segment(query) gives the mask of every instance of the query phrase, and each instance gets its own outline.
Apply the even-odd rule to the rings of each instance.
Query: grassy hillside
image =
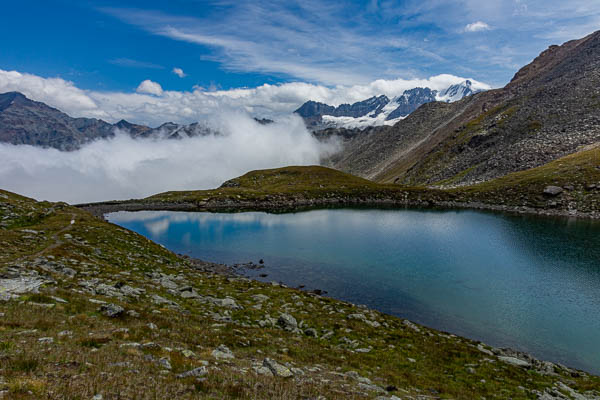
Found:
[[[542,393],[561,393],[574,398],[575,392],[600,395],[600,378],[540,361],[420,326],[361,307],[293,289],[210,272],[217,266],[181,258],[139,235],[95,218],[82,210],[59,203],[41,203],[0,190],[0,326],[0,396],[9,399],[89,399],[100,394],[103,399],[222,398],[270,399],[287,398],[355,399],[397,396],[401,398],[536,398]],[[254,184],[253,174],[248,174],[234,191]],[[346,185],[371,186],[349,176]],[[277,189],[276,177],[266,178]]]
[[[273,211],[300,206],[355,205],[388,205],[422,207],[476,207],[567,215],[571,213],[582,216],[600,217],[600,146],[589,146],[576,153],[562,158],[543,166],[515,173],[480,184],[444,190],[391,184],[380,184],[324,167],[289,167],[251,172],[225,183],[219,189],[160,193],[137,202],[141,208],[150,205],[156,208],[185,204],[192,209],[207,209],[225,207],[232,209],[264,209]],[[547,186],[559,186],[563,192],[552,197],[543,193]],[[441,183],[452,186],[452,179]]]
[[[219,188],[211,190],[179,191],[166,192],[133,202],[157,207],[166,206],[186,205],[192,208],[205,209],[223,208],[240,209],[263,209],[274,211],[303,207],[337,205],[366,204],[411,204],[416,205],[429,204],[447,198],[443,192],[420,187],[409,187],[379,184],[336,170],[319,166],[294,166],[274,169],[252,171],[242,176],[226,182]]]

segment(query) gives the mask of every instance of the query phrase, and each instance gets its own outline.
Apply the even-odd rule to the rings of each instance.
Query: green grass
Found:
[[[594,391],[600,395],[600,377],[559,369],[555,377],[509,365],[477,349],[477,342],[420,326],[420,333],[407,327],[401,319],[336,300],[287,288],[195,270],[191,262],[132,232],[100,220],[82,210],[62,204],[42,203],[0,190],[0,243],[0,274],[18,264],[21,271],[34,271],[57,282],[43,286],[38,294],[28,294],[8,302],[0,302],[0,376],[0,390],[7,390],[16,398],[89,398],[100,393],[106,398],[275,398],[374,398],[378,394],[359,388],[356,380],[344,374],[352,370],[382,387],[395,386],[399,397],[430,395],[442,398],[537,398],[536,392],[555,386],[560,381],[581,392]],[[378,184],[322,167],[297,167],[251,172],[220,188],[207,191],[169,192],[147,198],[148,204],[187,202],[195,204],[283,199],[290,201],[337,198],[408,198],[498,201],[506,196],[522,201],[547,201],[540,194],[546,184],[575,185],[567,195],[597,211],[597,191],[585,189],[589,182],[600,182],[600,155],[597,147],[569,156],[542,167],[514,174],[473,187],[443,191]],[[185,299],[166,289],[151,277],[158,272],[181,278],[203,296],[231,297],[244,308],[230,311],[214,304]],[[111,285],[121,282],[147,291],[138,299],[109,297],[87,293],[79,283],[92,278]],[[257,375],[251,367],[268,357],[302,370],[304,375],[287,380]],[[318,339],[259,324],[268,315],[275,318],[287,311],[306,326],[318,330]],[[115,303],[136,312],[139,316],[105,317],[90,299]],[[40,257],[78,271],[75,278],[43,270],[37,263]],[[176,374],[202,365],[208,361],[209,373],[202,382],[193,378],[177,379]],[[237,356],[227,363],[213,359],[211,351],[221,344],[227,345]],[[152,293],[176,302],[180,306],[174,309],[151,302]],[[346,316],[359,312],[381,325],[376,328]],[[173,369],[165,372],[155,360],[168,358]],[[229,315],[232,322],[216,322],[214,314]],[[261,305],[252,297],[259,293],[270,297]],[[372,348],[369,353],[356,352],[353,343],[359,348]],[[131,342],[156,345],[138,347],[126,346]],[[40,337],[53,337],[53,343],[39,342]],[[42,307],[38,303],[56,303],[52,308]],[[68,303],[56,302],[52,297],[60,297]],[[193,355],[185,356],[183,350],[193,351]]]

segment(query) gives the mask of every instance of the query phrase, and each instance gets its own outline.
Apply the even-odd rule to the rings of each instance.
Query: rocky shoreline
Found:
[[[479,341],[476,349],[485,355],[498,357],[503,362],[518,367],[534,371],[543,375],[557,375],[554,371],[561,370],[567,373],[573,377],[580,377],[586,373],[559,363],[549,361],[541,360],[529,353],[506,347],[495,347]],[[254,281],[261,282],[244,274],[245,269],[258,269],[263,267],[251,261],[246,263],[240,264],[230,265],[208,262],[195,258],[184,255],[179,255],[190,262],[194,269],[207,273],[219,274],[228,277],[240,277]],[[564,387],[558,386],[549,391],[537,394],[540,399],[560,399],[560,391],[565,390]],[[300,289],[310,295],[323,297],[327,297],[326,292],[318,289],[309,291],[302,290],[303,284]],[[411,329],[418,333],[420,332],[419,327],[408,320],[404,320],[404,324]],[[359,309],[370,310],[366,305],[345,302],[348,304]],[[289,287],[283,282],[271,282],[272,285],[284,288]]]
[[[173,211],[206,212],[229,212],[262,211],[276,213],[295,212],[321,208],[368,207],[379,208],[434,209],[438,210],[471,209],[498,212],[521,215],[531,215],[549,217],[560,217],[595,220],[600,219],[600,211],[583,212],[576,210],[541,208],[492,204],[474,201],[470,202],[443,200],[414,200],[391,198],[365,198],[336,197],[332,198],[310,199],[282,199],[247,201],[237,201],[229,199],[212,199],[207,202],[196,203],[192,202],[160,202],[132,200],[77,204],[76,207],[83,209],[100,218],[109,213],[121,211]]]

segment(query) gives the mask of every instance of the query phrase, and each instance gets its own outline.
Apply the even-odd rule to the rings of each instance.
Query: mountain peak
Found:
[[[0,96],[0,111],[2,111],[8,107],[15,102],[19,102],[30,101],[26,96],[21,93],[16,91],[1,93]]]

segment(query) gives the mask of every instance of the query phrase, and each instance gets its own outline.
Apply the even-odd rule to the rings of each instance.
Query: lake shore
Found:
[[[230,212],[261,211],[275,213],[295,212],[313,209],[328,208],[364,207],[381,208],[454,210],[459,209],[471,209],[506,213],[511,214],[596,220],[600,220],[600,211],[585,212],[576,210],[534,208],[529,206],[515,206],[496,204],[490,204],[478,201],[469,202],[445,200],[418,200],[414,201],[389,198],[341,198],[301,199],[295,198],[287,199],[283,198],[275,199],[243,201],[229,198],[215,199],[198,203],[194,202],[179,202],[140,200],[113,201],[77,204],[76,207],[83,209],[98,217],[102,218],[104,214],[120,211],[186,211],[209,212]]]
[[[600,396],[600,378],[586,372],[534,360],[527,355],[498,349],[366,308],[312,293],[224,274],[179,256],[135,232],[105,222],[80,209],[61,203],[39,202],[8,192],[0,192],[0,239],[5,247],[0,254],[1,286],[6,300],[0,302],[0,319],[3,366],[0,389],[11,395],[26,389],[38,397],[91,398],[97,394],[132,393],[145,398],[243,397],[248,398],[329,398],[372,399],[379,398],[463,398],[484,397],[560,399],[565,390],[594,400]]]

